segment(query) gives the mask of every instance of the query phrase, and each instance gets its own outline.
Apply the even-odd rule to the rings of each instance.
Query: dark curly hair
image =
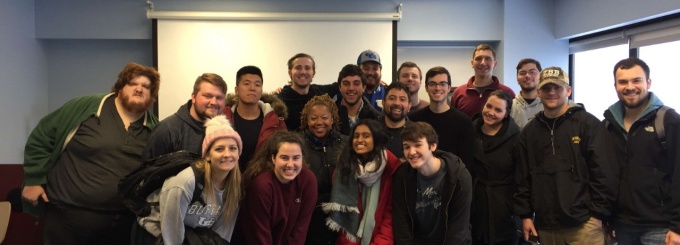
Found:
[[[301,113],[301,122],[300,129],[303,130],[308,128],[308,120],[307,118],[313,106],[320,105],[325,106],[330,112],[332,117],[333,123],[333,129],[339,130],[339,120],[338,109],[335,103],[329,95],[325,94],[323,95],[315,96],[306,103]]]

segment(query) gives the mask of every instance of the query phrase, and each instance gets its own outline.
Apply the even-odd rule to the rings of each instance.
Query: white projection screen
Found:
[[[236,80],[235,75],[238,69],[247,65],[254,65],[262,69],[264,85],[263,91],[268,92],[287,84],[290,79],[288,75],[287,60],[297,53],[307,53],[314,57],[316,64],[316,74],[312,83],[319,84],[329,84],[336,81],[340,69],[347,64],[356,64],[358,55],[364,50],[371,49],[379,52],[382,62],[382,80],[388,83],[392,82],[393,21],[376,20],[368,21],[256,21],[208,20],[168,20],[158,19],[157,24],[157,66],[161,76],[161,84],[158,102],[158,117],[162,119],[176,112],[179,107],[190,99],[194,82],[198,76],[206,72],[220,74],[228,84],[228,93],[233,93]]]

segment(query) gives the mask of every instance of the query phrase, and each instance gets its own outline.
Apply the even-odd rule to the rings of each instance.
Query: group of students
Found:
[[[677,150],[661,151],[648,133],[659,129],[652,122],[662,103],[649,90],[649,69],[640,59],[626,59],[615,66],[615,83],[621,101],[608,110],[602,124],[580,106],[567,99],[571,91],[566,73],[556,66],[542,70],[537,62],[518,64],[518,80],[523,90],[516,97],[490,75],[496,64],[494,50],[482,45],[471,61],[476,74],[466,85],[455,90],[449,107],[446,96],[451,85],[450,76],[444,67],[435,67],[425,74],[430,104],[423,105],[407,81],[384,87],[380,82],[380,57],[370,49],[359,55],[358,64],[342,67],[337,84],[310,86],[314,65],[310,55],[298,54],[288,61],[292,85],[286,85],[278,96],[262,95],[262,74],[258,67],[245,66],[236,74],[236,95],[226,95],[227,85],[218,74],[207,73],[197,77],[191,99],[174,114],[160,122],[148,110],[158,94],[160,75],[152,68],[130,63],[121,72],[110,94],[78,97],[41,120],[26,144],[24,168],[26,176],[23,193],[25,211],[38,215],[45,209],[45,244],[180,244],[188,242],[227,244],[515,244],[524,240],[540,240],[542,244],[604,244],[603,220],[610,220],[622,244],[633,244],[649,232],[663,233],[667,245],[680,239],[675,232],[676,192],[672,186]],[[162,187],[146,198],[149,203],[158,203],[147,216],[137,217],[126,209],[116,189],[117,182],[142,162],[173,154],[180,150],[198,153],[200,160],[165,181]],[[513,119],[517,109],[512,106],[532,89],[541,96],[523,99],[543,106],[536,115]],[[668,147],[677,147],[677,113],[666,116]],[[398,73],[417,73],[420,81],[420,68],[404,63]],[[368,100],[364,62],[373,81]],[[519,78],[536,78],[538,83],[525,89]],[[619,78],[619,73],[639,70],[643,76]],[[477,72],[485,74],[489,84],[482,86],[478,82]],[[417,100],[420,111],[405,116]],[[640,137],[650,144],[638,150]],[[202,187],[199,199],[193,196],[198,185]],[[660,193],[641,191],[658,187]],[[650,244],[660,244],[657,235]],[[382,108],[373,104],[382,99]],[[661,208],[653,205],[660,198]]]

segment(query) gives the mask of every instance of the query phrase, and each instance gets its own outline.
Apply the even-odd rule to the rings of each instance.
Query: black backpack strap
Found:
[[[654,124],[655,130],[657,133],[658,138],[660,141],[663,150],[667,150],[666,141],[666,136],[664,126],[664,116],[665,118],[666,111],[670,109],[668,106],[661,106],[657,111],[655,120]]]
[[[192,198],[190,203],[195,203],[193,202],[199,201],[202,205],[206,205],[205,201],[203,200],[201,196],[203,192],[204,188],[205,178],[204,172],[196,167],[195,164],[191,164],[191,167],[194,173],[195,177],[195,187],[193,193]]]

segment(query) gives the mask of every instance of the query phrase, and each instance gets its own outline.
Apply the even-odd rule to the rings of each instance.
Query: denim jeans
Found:
[[[652,227],[631,225],[621,224],[616,224],[614,225],[616,240],[619,245],[665,245],[665,237],[669,230],[668,228],[658,227]]]

